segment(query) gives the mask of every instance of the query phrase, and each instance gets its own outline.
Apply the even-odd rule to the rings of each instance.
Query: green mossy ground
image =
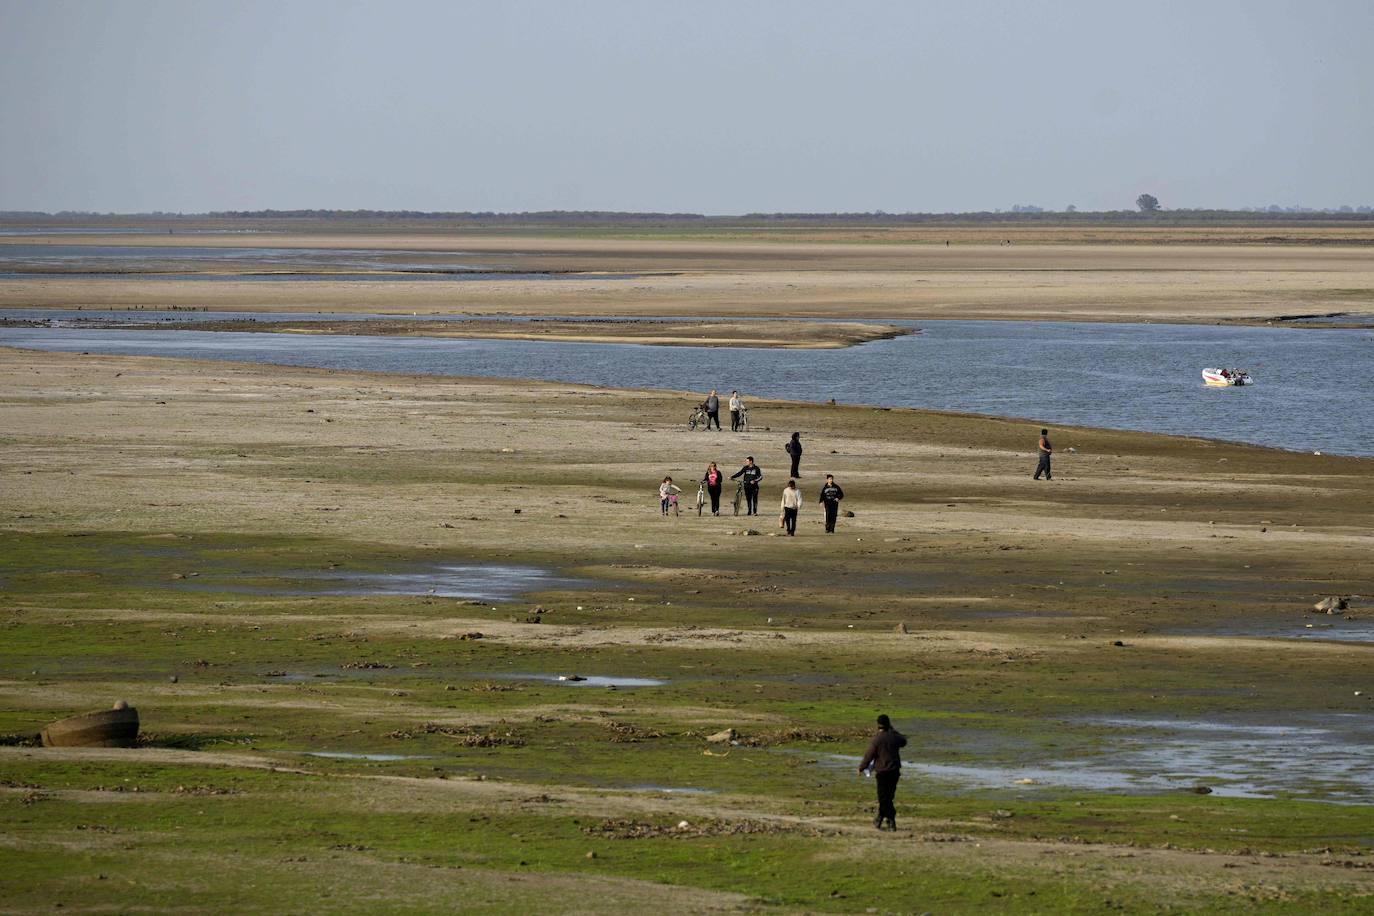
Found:
[[[1255,716],[1254,709],[1308,711],[1356,673],[1357,660],[1338,659],[1296,683],[1275,681],[1261,659],[1251,669],[1200,650],[1187,660],[1149,647],[1113,647],[1096,620],[1083,623],[1095,649],[1066,658],[1029,651],[928,653],[907,671],[887,648],[870,655],[828,646],[797,654],[742,646],[725,654],[684,645],[553,646],[409,636],[403,629],[348,632],[336,620],[522,619],[536,604],[561,625],[725,623],[718,583],[684,596],[673,584],[604,578],[494,606],[434,598],[275,595],[293,573],[343,563],[360,572],[433,562],[433,552],[384,550],[347,542],[213,535],[154,540],[129,534],[27,535],[5,534],[3,665],[11,703],[0,714],[0,732],[19,743],[47,721],[125,694],[140,698],[145,748],[264,756],[281,771],[193,761],[45,759],[43,751],[2,757],[3,895],[19,912],[63,901],[69,907],[320,910],[357,908],[337,882],[351,875],[378,887],[377,907],[397,912],[439,910],[447,900],[476,911],[515,912],[527,906],[470,884],[464,874],[599,875],[744,894],[762,910],[906,910],[1148,911],[1160,906],[1219,912],[1306,908],[1356,912],[1369,901],[1318,887],[1160,888],[1150,876],[1048,870],[1032,862],[931,860],[908,849],[1012,840],[1099,849],[1179,850],[1231,855],[1359,854],[1371,846],[1370,808],[1294,799],[1252,800],[1176,793],[1136,796],[1039,787],[980,791],[909,776],[901,792],[903,819],[917,829],[891,837],[900,854],[858,853],[845,829],[869,816],[869,789],[838,756],[860,754],[875,704],[901,721],[923,763],[1009,766],[1097,758],[1125,728],[1093,718]],[[594,804],[511,803],[418,789],[388,805],[370,798],[368,783],[379,778],[410,785],[517,784],[533,792],[616,793],[620,820],[665,827],[678,821],[661,804],[680,804],[687,819],[698,803],[804,819],[806,824],[755,835],[606,837]],[[890,638],[889,621],[851,612],[846,601],[817,601],[776,628],[782,636],[853,619],[877,640]],[[571,673],[664,678],[664,686],[615,690],[571,686],[527,677]],[[703,735],[730,725],[760,744],[703,754]],[[393,762],[320,758],[318,751],[414,757]],[[868,589],[875,601],[896,600],[899,587],[879,581]],[[535,882],[530,901],[559,907]],[[470,735],[496,738],[495,746],[466,746]],[[423,894],[408,885],[442,874]],[[636,796],[660,803],[636,813]]]

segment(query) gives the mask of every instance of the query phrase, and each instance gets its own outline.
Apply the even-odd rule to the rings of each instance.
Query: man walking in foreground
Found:
[[[880,714],[877,718],[879,730],[872,740],[867,752],[857,770],[861,776],[872,766],[874,779],[877,787],[878,813],[874,820],[874,827],[881,830],[885,820],[891,830],[896,830],[894,800],[901,767],[900,748],[906,746],[908,740],[893,728],[887,714]]]
[[[1038,444],[1039,461],[1033,479],[1039,480],[1043,472],[1045,479],[1052,480],[1051,467],[1051,457],[1053,449],[1049,439],[1047,429],[1041,429]]]
[[[825,483],[820,492],[820,502],[824,505],[825,519],[825,531],[830,534],[835,532],[839,506],[840,501],[844,498],[843,490],[835,483],[833,475],[826,474]]]

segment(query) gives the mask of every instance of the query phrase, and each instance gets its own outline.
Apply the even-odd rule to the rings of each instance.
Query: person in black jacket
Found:
[[[825,485],[821,488],[819,502],[824,506],[825,518],[825,531],[830,534],[835,532],[840,500],[844,499],[844,491],[835,483],[833,475],[825,475]]]
[[[747,515],[754,516],[758,515],[758,502],[759,486],[764,472],[756,465],[752,456],[748,456],[740,470],[731,475],[731,479],[742,478],[743,488],[747,506]]]
[[[799,432],[794,432],[789,442],[785,444],[784,448],[791,457],[791,471],[790,476],[797,479],[801,476],[799,472],[799,464],[803,451]]]
[[[895,794],[901,771],[900,748],[907,745],[907,739],[893,728],[887,714],[881,714],[876,718],[879,728],[858,768],[861,776],[872,766],[874,779],[877,787],[878,813],[874,820],[874,827],[881,830],[885,821],[891,830],[895,830]]]
[[[707,419],[706,428],[709,430],[713,421],[718,432],[721,428],[719,417],[719,397],[716,390],[712,389],[709,394],[703,405],[707,414]]]

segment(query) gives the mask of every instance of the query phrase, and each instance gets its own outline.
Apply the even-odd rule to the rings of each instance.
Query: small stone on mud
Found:
[[[689,829],[690,825],[688,821],[682,820],[677,825],[678,829]]]
[[[848,518],[854,518],[855,514],[853,511],[847,510],[843,513],[843,517]]]
[[[1125,643],[1120,640],[1116,640],[1111,644],[1115,647],[1124,647]]]
[[[518,515],[522,513],[522,509],[514,509],[512,513]]]
[[[899,622],[894,629],[896,633],[902,634],[906,634],[909,632],[907,627],[904,622]]]
[[[594,851],[588,851],[585,856],[585,858],[590,859],[596,859],[598,854]]]
[[[1211,787],[1204,785],[1196,785],[1191,790],[1193,793],[1203,795],[1212,794],[1213,790]]]
[[[739,736],[734,728],[728,728],[724,730],[706,737],[706,740],[710,743],[728,743],[733,741]]]

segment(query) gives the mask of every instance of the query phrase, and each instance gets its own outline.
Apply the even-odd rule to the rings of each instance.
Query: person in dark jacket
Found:
[[[718,392],[713,388],[704,403],[704,407],[707,414],[707,419],[706,428],[709,429],[713,420],[717,431],[721,429],[719,415],[720,403]]]
[[[1051,467],[1052,446],[1048,437],[1048,429],[1041,429],[1038,444],[1039,461],[1033,479],[1039,480],[1042,473],[1045,475],[1045,479],[1052,480]]]
[[[791,458],[791,472],[789,476],[796,478],[800,478],[799,465],[803,451],[799,432],[794,432],[789,442],[785,444],[784,448]]]
[[[830,534],[835,532],[840,500],[844,499],[844,491],[835,483],[833,475],[825,475],[825,485],[821,488],[819,502],[824,506],[825,518],[825,531]]]
[[[731,479],[742,478],[743,488],[747,506],[747,515],[754,516],[758,514],[758,498],[760,482],[763,476],[762,470],[756,465],[752,456],[748,456],[740,470],[731,475]]]
[[[891,830],[896,830],[894,799],[901,768],[900,749],[907,745],[907,739],[893,728],[887,714],[877,716],[879,730],[873,739],[858,769],[860,775],[864,775],[871,765],[877,789],[878,813],[874,820],[874,827],[881,830],[885,821]]]
[[[708,465],[702,481],[710,498],[712,515],[719,515],[719,506],[722,489],[723,475],[718,468],[716,462],[712,461]]]

